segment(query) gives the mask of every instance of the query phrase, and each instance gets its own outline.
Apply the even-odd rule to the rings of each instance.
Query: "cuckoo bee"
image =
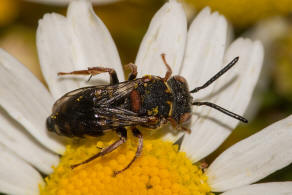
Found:
[[[170,67],[167,63],[163,53],[162,58],[167,70],[163,78],[158,76],[150,75],[143,76],[142,78],[136,78],[137,74],[137,66],[131,63],[125,66],[131,69],[128,80],[123,82],[119,82],[115,69],[99,67],[88,68],[88,70],[81,70],[70,72],[61,72],[57,75],[90,75],[90,78],[95,75],[102,73],[108,73],[110,77],[110,84],[106,85],[90,86],[77,89],[66,94],[56,101],[52,109],[52,113],[47,119],[47,129],[60,135],[71,137],[83,137],[84,135],[99,136],[108,131],[115,131],[121,138],[115,142],[88,159],[71,166],[74,168],[87,163],[116,149],[127,140],[127,127],[131,130],[134,136],[138,138],[138,144],[136,154],[126,167],[114,173],[117,174],[127,169],[141,153],[143,145],[143,137],[137,126],[155,129],[169,122],[175,129],[191,132],[184,124],[191,119],[191,107],[205,105],[213,108],[229,116],[246,123],[246,119],[215,104],[208,102],[197,102],[192,100],[191,94],[207,87],[231,68],[238,61],[239,57],[235,58],[221,70],[203,85],[194,89],[189,92],[187,81],[180,75],[172,76],[172,71]]]

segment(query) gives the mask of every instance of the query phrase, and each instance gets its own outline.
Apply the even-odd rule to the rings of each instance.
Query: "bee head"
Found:
[[[192,98],[189,92],[187,81],[181,76],[178,75],[171,77],[167,82],[172,91],[173,95],[174,95],[174,99],[172,107],[172,113],[171,117],[179,124],[181,124],[187,122],[191,117]]]

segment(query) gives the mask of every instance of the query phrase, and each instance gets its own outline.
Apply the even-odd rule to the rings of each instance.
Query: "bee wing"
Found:
[[[141,117],[137,115],[137,113],[127,110],[126,109],[109,107],[110,108],[97,109],[96,112],[105,119],[106,119],[107,123],[106,125],[112,127],[112,128],[116,127],[125,126],[129,126],[142,125],[149,122],[149,121],[148,117]]]
[[[54,103],[52,110],[53,113],[57,110],[59,106],[66,102],[71,98],[74,96],[75,96],[88,89],[96,88],[93,86],[91,87],[86,87],[77,89],[69,92],[64,95]]]
[[[140,117],[134,112],[123,107],[116,104],[122,99],[127,97],[142,81],[140,78],[136,80],[123,82],[116,85],[107,85],[86,87],[82,88],[69,92],[56,101],[53,107],[53,113],[57,112],[61,113],[67,117],[66,120],[78,121],[82,121],[88,125],[88,129],[95,126],[96,124],[102,126],[103,129],[109,129],[121,126],[130,126],[135,125],[144,124],[148,122],[148,117]]]
[[[110,85],[92,86],[80,88],[67,93],[57,100],[53,106],[53,107],[52,111],[55,112],[59,107],[61,105],[69,100],[73,97],[73,98],[84,95],[84,96],[89,93],[94,93],[98,91],[102,92],[100,93],[96,93],[96,99],[97,97],[96,104],[99,105],[108,105],[124,97],[130,93],[141,81],[141,79],[138,79],[134,81],[128,81],[120,83],[117,85]]]
[[[107,86],[105,90],[110,93],[110,95],[106,97],[105,97],[98,102],[100,104],[108,105],[111,104],[120,99],[123,98],[133,91],[137,85],[143,81],[140,79],[138,79],[133,81],[128,81],[121,83],[117,85],[111,86]]]

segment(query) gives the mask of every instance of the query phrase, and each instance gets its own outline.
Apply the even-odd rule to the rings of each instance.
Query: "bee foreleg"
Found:
[[[124,66],[127,68],[130,68],[131,70],[130,74],[129,74],[128,78],[129,82],[130,80],[134,80],[136,78],[137,74],[137,66],[135,64],[131,63],[128,64]]]
[[[161,54],[162,59],[167,69],[167,71],[164,78],[163,79],[165,82],[169,79],[172,73],[172,69],[171,68],[168,64],[165,58],[165,54],[163,54],[165,53]]]
[[[97,67],[89,67],[88,70],[81,70],[69,72],[59,72],[58,75],[90,75],[90,77],[88,81],[92,78],[91,77],[96,75],[102,73],[108,72],[110,76],[110,83],[111,85],[116,84],[120,83],[119,82],[117,75],[115,70],[111,68]]]
[[[120,173],[124,171],[129,168],[136,159],[136,158],[140,156],[142,151],[143,145],[143,138],[142,134],[136,127],[132,127],[131,129],[134,136],[138,138],[138,144],[135,156],[133,158],[127,166],[121,170],[117,171],[114,172],[114,176],[115,176]]]
[[[119,135],[120,135],[120,139],[115,142],[109,146],[105,148],[104,148],[98,153],[93,156],[82,162],[71,166],[72,170],[73,169],[83,164],[89,163],[91,161],[99,157],[111,152],[117,148],[122,144],[126,142],[127,138],[127,132],[125,128],[120,128],[116,130]]]

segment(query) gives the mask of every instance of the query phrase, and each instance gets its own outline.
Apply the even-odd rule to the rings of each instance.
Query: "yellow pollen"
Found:
[[[158,111],[158,106],[154,107],[156,108],[152,108],[152,110],[147,110],[147,114],[150,115],[154,115],[154,116],[158,114],[159,110]]]
[[[142,155],[126,170],[114,177],[113,172],[124,168],[131,160],[135,154],[138,139],[129,134],[127,142],[114,151],[89,163],[76,168],[72,170],[70,166],[80,162],[92,156],[100,151],[100,147],[105,147],[119,138],[114,133],[110,133],[104,136],[96,138],[89,137],[84,139],[73,140],[66,148],[66,152],[61,158],[59,165],[54,168],[54,172],[45,179],[46,185],[40,187],[40,194],[73,195],[96,195],[100,194],[104,195],[117,194],[182,194],[212,194],[207,183],[207,177],[200,168],[196,166],[186,157],[185,153],[178,151],[178,146],[171,143],[158,140],[145,139]]]
[[[75,100],[79,102],[83,97],[84,96],[80,96]]]

